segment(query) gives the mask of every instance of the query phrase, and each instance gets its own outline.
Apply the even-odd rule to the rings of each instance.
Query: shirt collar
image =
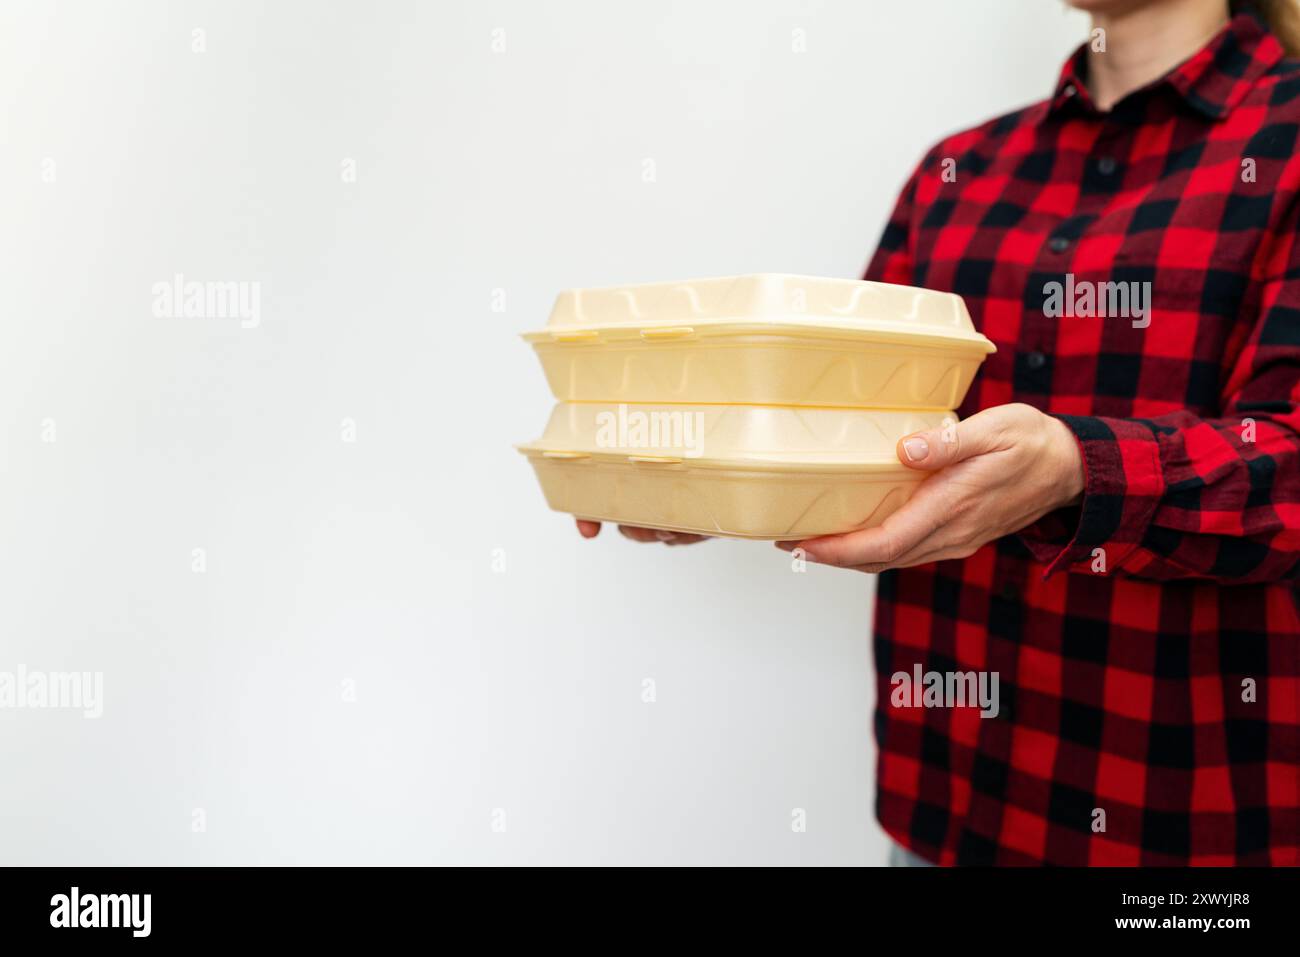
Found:
[[[1241,100],[1257,80],[1282,58],[1284,52],[1279,42],[1253,12],[1246,11],[1238,14],[1202,49],[1159,79],[1129,96],[1137,96],[1158,88],[1169,88],[1189,106],[1207,117],[1218,120],[1226,117]],[[1045,115],[1050,116],[1069,107],[1072,103],[1089,112],[1098,112],[1086,86],[1088,44],[1084,43],[1063,65],[1053,96],[1048,101]]]

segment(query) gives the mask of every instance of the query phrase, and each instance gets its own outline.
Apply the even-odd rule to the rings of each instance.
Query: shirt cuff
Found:
[[[1136,420],[1118,418],[1058,415],[1078,441],[1084,470],[1084,490],[1080,504],[1056,510],[1017,533],[1036,560],[1046,565],[1044,579],[1077,563],[1086,563],[1087,569],[1104,574],[1118,568],[1140,546],[1166,488],[1161,462],[1159,436],[1154,430]]]

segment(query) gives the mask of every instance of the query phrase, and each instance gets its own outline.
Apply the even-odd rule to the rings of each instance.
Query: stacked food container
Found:
[[[773,274],[574,290],[559,294],[546,329],[523,336],[533,345],[558,404],[541,439],[518,447],[533,465],[550,507],[582,518],[677,531],[757,539],[794,540],[877,525],[906,501],[925,474],[901,465],[895,447],[901,437],[951,420],[992,343],[975,331],[962,299],[955,295],[890,284]]]

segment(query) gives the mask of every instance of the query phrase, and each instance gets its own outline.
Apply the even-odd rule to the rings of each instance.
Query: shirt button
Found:
[[[1009,583],[1005,583],[1001,586],[1000,593],[1002,599],[1009,602],[1013,602],[1017,600],[1019,596],[1019,592],[1015,585]]]
[[[1039,351],[1034,351],[1026,354],[1026,365],[1031,370],[1038,370],[1043,368],[1046,363],[1046,358],[1045,354]]]
[[[1052,252],[1061,253],[1070,248],[1071,240],[1066,237],[1060,236],[1052,236],[1048,242],[1048,247]]]
[[[1110,176],[1116,171],[1118,164],[1115,158],[1110,156],[1101,157],[1097,162],[1097,169],[1100,174],[1104,176]]]
[[[1065,85],[1063,92],[1066,97],[1071,97],[1075,95],[1077,91],[1075,86],[1071,83]]]

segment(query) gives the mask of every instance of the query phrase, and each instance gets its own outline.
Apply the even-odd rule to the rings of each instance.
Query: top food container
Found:
[[[893,284],[776,274],[569,290],[559,294],[545,329],[523,335],[536,351],[555,397],[567,401],[650,403],[714,403],[950,410],[959,406],[982,360],[996,347],[976,331],[960,296]]]

